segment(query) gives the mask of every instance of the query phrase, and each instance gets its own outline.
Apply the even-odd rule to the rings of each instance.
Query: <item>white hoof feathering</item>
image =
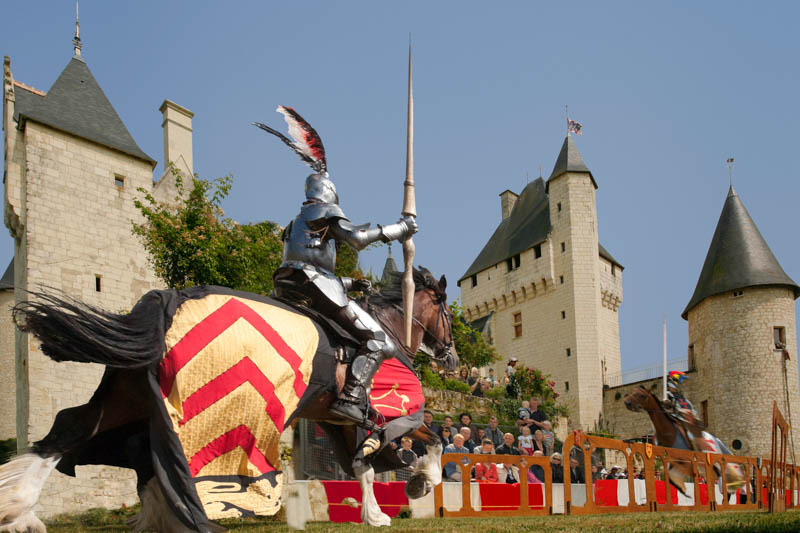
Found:
[[[389,516],[382,512],[375,497],[373,488],[374,478],[374,471],[371,466],[364,468],[357,468],[355,472],[360,484],[362,491],[362,507],[361,518],[364,523],[371,526],[391,526],[391,520]]]
[[[49,457],[45,458],[33,453],[26,453],[16,457],[0,467],[0,531],[22,531],[34,533],[46,533],[45,525],[33,514],[32,509],[37,502],[43,486],[47,479],[59,460],[60,456]]]

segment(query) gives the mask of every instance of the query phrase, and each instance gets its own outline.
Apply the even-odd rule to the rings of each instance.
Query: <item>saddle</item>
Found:
[[[309,318],[320,326],[328,336],[331,347],[335,349],[337,361],[343,364],[348,364],[352,361],[362,344],[336,322],[320,312],[304,304],[304,300],[300,298],[294,299],[278,297],[273,292],[270,297],[287,305]]]

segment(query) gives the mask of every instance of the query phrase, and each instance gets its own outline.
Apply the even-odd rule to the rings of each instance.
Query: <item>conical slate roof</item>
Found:
[[[391,250],[391,246],[390,244],[388,255],[383,269],[381,278],[381,282],[385,284],[389,282],[391,278],[392,273],[398,272],[397,264],[392,256]]]
[[[549,182],[555,178],[567,172],[583,172],[588,173],[596,190],[597,186],[591,172],[586,165],[583,160],[572,137],[568,134],[565,139],[551,174],[548,180],[548,190],[549,188]]]
[[[548,196],[545,190],[544,180],[540,177],[526,185],[516,202],[509,216],[502,220],[489,240],[472,264],[460,279],[462,280],[526,250],[532,246],[545,240],[551,228]]]
[[[17,110],[20,122],[25,119],[33,120],[80,137],[117,150],[145,161],[155,166],[156,162],[140,149],[121,120],[84,61],[74,56],[44,97],[24,98]]]
[[[747,287],[760,286],[783,286],[793,289],[796,299],[800,293],[800,288],[783,270],[736,193],[731,186],[723,208],[702,269],[694,294],[681,316],[686,320],[689,311],[707,297]]]

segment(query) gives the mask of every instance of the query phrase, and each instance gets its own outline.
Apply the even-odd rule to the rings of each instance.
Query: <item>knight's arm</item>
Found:
[[[345,242],[357,250],[361,250],[370,244],[379,240],[386,242],[402,239],[417,232],[418,227],[413,217],[404,217],[396,223],[383,226],[379,225],[374,228],[370,228],[368,224],[358,226],[354,225],[347,219],[339,218],[329,226],[329,230],[335,240]]]

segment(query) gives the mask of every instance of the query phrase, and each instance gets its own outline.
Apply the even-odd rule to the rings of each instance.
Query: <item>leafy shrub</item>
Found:
[[[422,384],[431,388],[437,389],[441,389],[445,386],[443,381],[441,377],[437,374],[432,371],[429,367],[423,367],[419,370]]]
[[[444,388],[447,390],[464,393],[469,393],[469,385],[460,381],[456,379],[444,379]]]

